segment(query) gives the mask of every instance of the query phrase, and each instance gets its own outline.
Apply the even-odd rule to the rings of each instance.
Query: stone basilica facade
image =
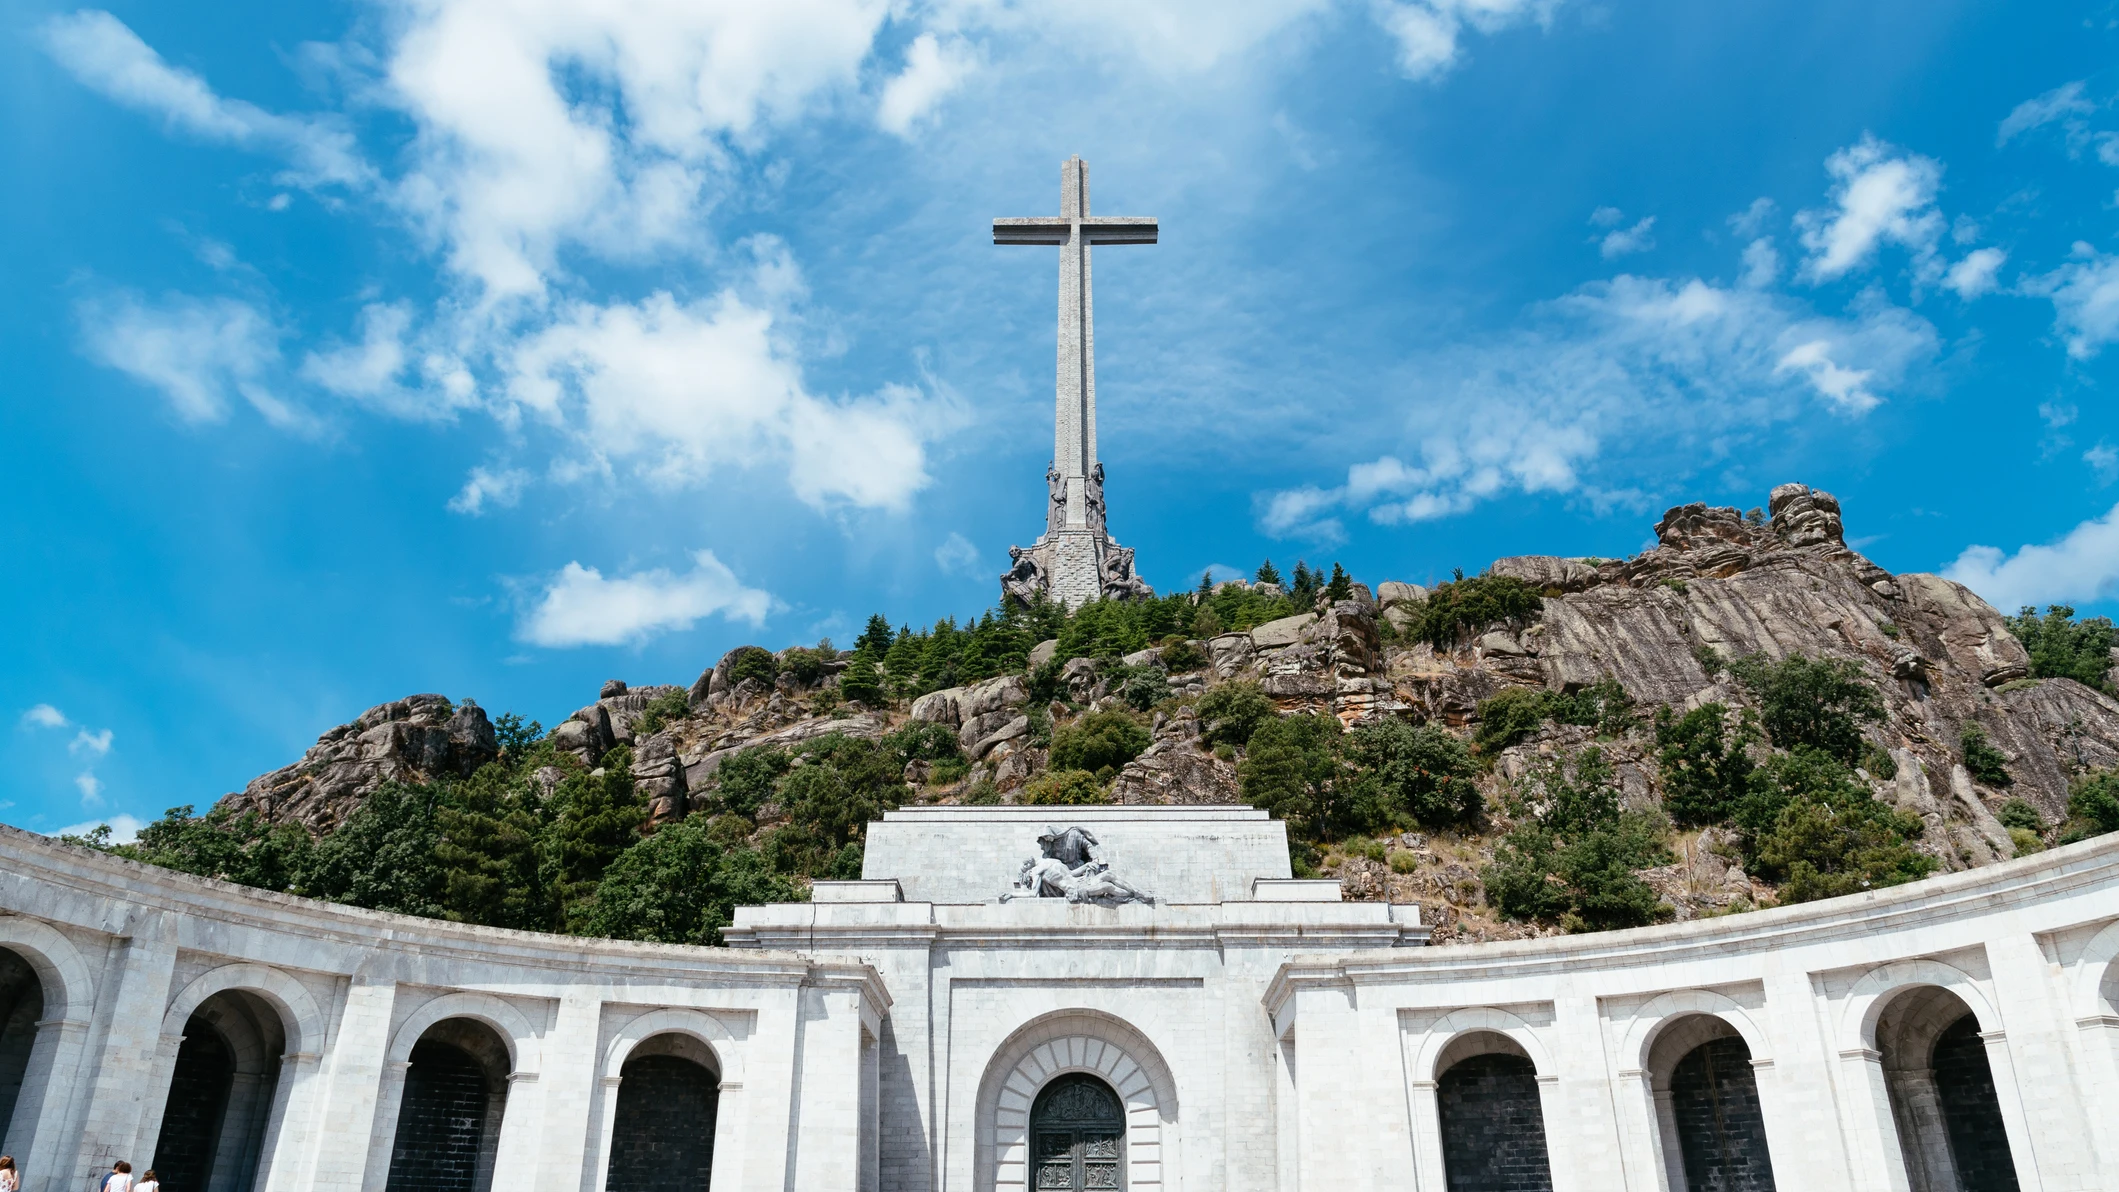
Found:
[[[0,1127],[29,1189],[89,1189],[119,1158],[159,1169],[168,1191],[786,1189],[884,1192],[1051,1190],[1625,1189],[2089,1190],[2119,1181],[2119,835],[1858,897],[1625,932],[1430,949],[1416,907],[1342,900],[1336,882],[1291,879],[1282,825],[1247,807],[910,807],[871,825],[863,880],[817,884],[813,902],[743,908],[722,949],[599,941],[471,927],[340,907],[187,877],[0,828]]]

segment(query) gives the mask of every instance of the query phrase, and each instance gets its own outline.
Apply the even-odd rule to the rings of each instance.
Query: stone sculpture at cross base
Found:
[[[1063,163],[1062,210],[1058,217],[994,220],[995,243],[1051,245],[1061,247],[1054,454],[1047,473],[1047,527],[1030,548],[1011,547],[1011,569],[1002,576],[1003,599],[1026,604],[1045,597],[1073,609],[1091,600],[1143,598],[1154,593],[1135,573],[1133,553],[1110,538],[1106,525],[1103,467],[1097,460],[1090,249],[1093,244],[1155,244],[1159,229],[1155,219],[1090,216],[1087,167],[1078,157]]]
[[[1154,898],[1110,874],[1108,863],[1102,859],[1095,835],[1078,826],[1065,829],[1050,827],[1037,838],[1042,855],[1024,860],[1015,885],[1000,897],[1004,903],[1016,898],[1064,898],[1071,903],[1094,902],[1107,905],[1128,902],[1154,903]]]

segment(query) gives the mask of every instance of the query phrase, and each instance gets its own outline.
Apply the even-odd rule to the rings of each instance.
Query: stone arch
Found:
[[[1845,1052],[1876,1048],[1876,1026],[1889,1004],[1914,986],[1936,986],[1955,994],[1978,1018],[1982,1031],[2001,1032],[2001,1018],[1981,984],[1964,971],[1934,959],[1899,960],[1873,969],[1860,978],[1846,996],[1840,1019],[1840,1049]]]
[[[172,999],[162,1025],[162,1036],[181,1035],[192,1014],[210,997],[227,990],[252,994],[273,1007],[280,1016],[288,1053],[321,1053],[325,1032],[323,1015],[308,989],[286,972],[266,965],[244,962],[219,966],[194,979]]]
[[[1533,1027],[1517,1015],[1498,1008],[1478,1007],[1453,1011],[1428,1029],[1414,1058],[1413,1078],[1418,1081],[1435,1081],[1441,1074],[1440,1064],[1447,1050],[1466,1036],[1479,1033],[1490,1033],[1502,1036],[1520,1047],[1541,1079],[1556,1078],[1556,1071],[1548,1049]]]
[[[0,915],[0,945],[22,956],[38,974],[44,998],[45,1017],[84,1024],[92,1017],[94,985],[91,973],[72,940],[43,922],[17,915]]]
[[[1658,994],[1635,1011],[1623,1032],[1617,1051],[1623,1074],[1637,1080],[1646,1140],[1640,1162],[1657,1173],[1655,1185],[1681,1191],[1694,1185],[1693,1171],[1702,1172],[1698,1183],[1712,1187],[1721,1178],[1732,1188],[1773,1189],[1773,1114],[1767,1085],[1774,1058],[1769,1038],[1748,1009],[1729,995],[1709,989],[1682,989]],[[1707,1138],[1699,1114],[1708,1122],[1726,1125],[1725,1113],[1734,1113],[1746,1120],[1733,1137]],[[1723,1062],[1721,1073],[1713,1067],[1714,1059]]]
[[[697,1009],[665,1008],[642,1013],[623,1024],[606,1048],[601,1068],[600,1115],[595,1136],[598,1148],[592,1158],[596,1192],[605,1192],[610,1179],[617,1136],[623,1069],[643,1046],[665,1036],[677,1036],[700,1048],[718,1087],[713,1113],[713,1177],[708,1183],[730,1188],[740,1184],[740,1147],[723,1143],[741,1136],[740,1105],[729,1096],[743,1089],[741,1055],[736,1034],[716,1016]]]
[[[1773,1055],[1765,1033],[1742,1005],[1724,994],[1710,990],[1691,989],[1667,992],[1652,999],[1634,1013],[1618,1051],[1627,1067],[1644,1072],[1651,1072],[1651,1056],[1668,1032],[1693,1016],[1706,1015],[1720,1020],[1739,1035],[1750,1050],[1753,1066],[1771,1065]]]
[[[1545,1116],[1545,1091],[1558,1077],[1539,1070],[1529,1051],[1512,1036],[1487,1028],[1459,1032],[1436,1054],[1433,1083],[1444,1186],[1495,1192],[1552,1192],[1553,1178]]]
[[[466,1018],[482,1023],[493,1029],[507,1048],[513,1079],[533,1079],[540,1070],[540,1035],[527,1016],[510,1002],[488,993],[461,991],[440,995],[415,1009],[395,1031],[385,1062],[396,1066],[409,1062],[412,1051],[429,1028],[449,1018]]]
[[[2119,1013],[2119,964],[2113,963],[2119,960],[2119,920],[2105,927],[2094,936],[2075,963],[2072,984],[2073,1015],[2079,1021]]]
[[[1983,983],[1954,966],[1927,958],[1888,963],[1864,975],[1847,994],[1840,1021],[1842,1056],[1860,1060],[1868,1073],[1871,1103],[1877,1108],[1883,1168],[1914,1192],[1949,1192],[1960,1187],[1968,1173],[1999,1171],[2000,1186],[2014,1186],[2020,1156],[2029,1156],[2028,1124],[2023,1117],[2001,1018]],[[1938,1067],[1946,1061],[1956,1070],[1938,1079]]]
[[[1055,1076],[1076,1071],[1100,1076],[1117,1093],[1126,1110],[1125,1186],[1133,1191],[1179,1186],[1178,1089],[1161,1051],[1143,1032],[1115,1016],[1089,1009],[1069,1009],[1042,1015],[1017,1028],[996,1050],[980,1083],[977,1104],[976,1187],[983,1192],[1024,1192],[1028,1167],[1029,1115],[1038,1091]]]

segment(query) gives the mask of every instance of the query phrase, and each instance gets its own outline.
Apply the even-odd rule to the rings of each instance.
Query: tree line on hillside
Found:
[[[1266,562],[1254,587],[1225,586],[1141,601],[999,606],[962,625],[949,618],[918,632],[871,616],[842,669],[836,695],[878,707],[1003,673],[1022,673],[1037,642],[1058,640],[1056,656],[1031,674],[1031,744],[1048,750],[1049,764],[1016,798],[1053,806],[1106,802],[1113,776],[1149,746],[1148,713],[1190,702],[1205,747],[1236,766],[1242,799],[1288,823],[1293,868],[1309,875],[1333,852],[1410,865],[1374,837],[1403,830],[1503,832],[1481,877],[1488,900],[1503,916],[1590,931],[1653,922],[1669,913],[1637,871],[1670,862],[1674,828],[1725,827],[1747,871],[1778,886],[1784,903],[1871,889],[1925,876],[1935,863],[1913,846],[1923,825],[1877,800],[1856,770],[1887,780],[1895,763],[1863,733],[1884,714],[1880,695],[1847,660],[1700,657],[1710,672],[1727,668],[1750,694],[1755,710],[1713,704],[1644,716],[1615,681],[1567,693],[1512,687],[1479,704],[1470,741],[1439,725],[1388,719],[1347,728],[1325,713],[1283,714],[1254,682],[1220,682],[1187,701],[1172,698],[1162,673],[1207,665],[1194,640],[1258,625],[1352,593],[1347,572],[1298,566],[1290,585]],[[716,943],[737,905],[806,898],[808,880],[859,876],[864,825],[908,795],[908,774],[949,787],[971,771],[950,727],[913,722],[876,741],[831,734],[794,747],[755,746],[728,757],[688,818],[646,834],[647,807],[632,787],[630,749],[620,745],[590,767],[552,745],[539,725],[509,713],[496,720],[501,756],[468,778],[383,786],[324,837],[252,816],[176,807],[127,844],[111,845],[107,827],[73,842],[181,871],[368,908],[490,926],[685,943]],[[1663,796],[1660,806],[1627,807],[1600,745],[1545,761],[1487,808],[1479,781],[1500,753],[1549,722],[1592,727],[1600,739],[1651,733]],[[1515,579],[1455,574],[1399,619],[1394,636],[1450,648],[1497,624],[1525,624],[1541,610],[1539,594]],[[2032,656],[2032,677],[2105,682],[2113,626],[2058,606],[2009,619]],[[2020,798],[2000,812],[2021,851],[2119,828],[2119,772],[2101,770],[2077,780],[2065,825],[2049,825]],[[813,685],[843,656],[826,640],[813,649],[739,651],[731,677],[769,683],[783,671]],[[1091,658],[1118,706],[1075,707],[1059,672],[1073,658]],[[1965,766],[1990,788],[2008,785],[2007,758],[1973,727],[1959,744]],[[649,735],[689,711],[681,692],[648,707],[634,730]],[[1002,801],[986,780],[955,792],[966,803]],[[1127,666],[1122,656],[1160,646],[1159,666]],[[1056,702],[1070,713],[1056,725],[1044,710]]]

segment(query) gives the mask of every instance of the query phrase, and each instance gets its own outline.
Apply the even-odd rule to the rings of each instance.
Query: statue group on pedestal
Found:
[[[1134,902],[1153,904],[1153,898],[1110,874],[1108,865],[1100,855],[1100,845],[1092,833],[1078,826],[1064,829],[1049,826],[1037,839],[1041,855],[1024,860],[1015,885],[1000,897],[1003,902],[1025,897],[1064,898],[1071,903],[1092,902],[1107,904]]]

